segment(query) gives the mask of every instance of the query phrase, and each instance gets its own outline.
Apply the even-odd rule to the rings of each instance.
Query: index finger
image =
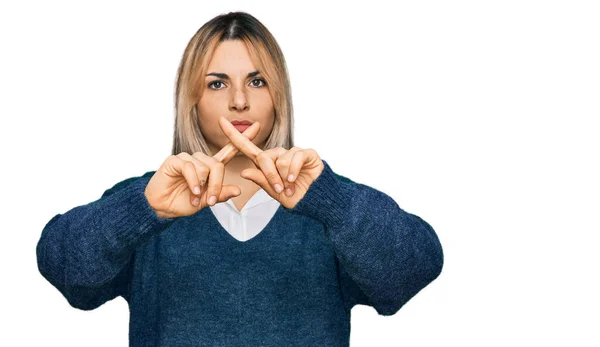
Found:
[[[230,139],[232,144],[240,150],[258,166],[261,167],[257,162],[256,158],[263,150],[258,147],[253,143],[246,137],[241,133],[229,122],[223,117],[220,117],[219,124],[226,136]],[[251,125],[253,126],[257,121]],[[245,134],[248,129],[246,129]]]
[[[234,158],[239,151],[239,149],[230,141],[219,151],[212,157],[218,160],[224,164],[226,164],[233,158]],[[261,125],[257,122],[255,122],[243,132],[243,136],[239,131],[238,133],[248,141],[254,138],[258,133]],[[234,128],[236,131],[238,130]]]

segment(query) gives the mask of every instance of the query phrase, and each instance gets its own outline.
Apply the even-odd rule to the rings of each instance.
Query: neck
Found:
[[[239,154],[232,158],[225,166],[225,172],[231,175],[240,177],[240,173],[245,169],[250,168],[256,168],[256,166],[252,160],[243,154]]]
[[[242,195],[249,193],[251,194],[261,188],[251,180],[243,178],[240,175],[243,170],[249,168],[257,168],[253,161],[240,151],[225,165],[224,180],[223,184],[229,184],[238,185],[242,190]],[[215,148],[209,144],[212,153],[217,153],[219,149]],[[264,144],[261,144],[261,149]]]
[[[223,184],[237,185],[241,190],[241,195],[233,198],[232,199],[236,206],[239,212],[248,200],[258,191],[261,187],[250,179],[246,179],[240,176],[241,171],[248,168],[256,168],[254,162],[245,155],[238,155],[230,160],[225,166],[224,180]]]

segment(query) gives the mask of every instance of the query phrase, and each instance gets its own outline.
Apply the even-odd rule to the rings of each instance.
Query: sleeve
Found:
[[[389,196],[382,192],[334,173],[327,162],[323,160],[325,166],[321,174],[310,186],[304,197],[291,209],[285,210],[315,219],[324,225],[325,232],[332,243],[338,263],[338,273],[342,295],[348,310],[358,303],[373,307],[381,315],[387,316],[395,314],[399,309],[422,289],[439,276],[443,267],[444,257],[440,242],[433,228],[421,218],[405,211]]]
[[[63,214],[56,214],[45,226],[36,247],[37,262],[40,273],[63,294],[71,306],[84,310],[92,310],[121,295],[129,302],[129,281],[135,249],[170,225],[176,218],[160,218],[148,203],[144,193],[145,188],[151,177],[147,173],[142,176],[129,178],[118,183],[104,192],[100,199],[72,209]]]

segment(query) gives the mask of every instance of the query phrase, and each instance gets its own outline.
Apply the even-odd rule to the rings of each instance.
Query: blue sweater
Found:
[[[39,272],[77,309],[92,310],[120,295],[126,300],[130,309],[129,346],[349,346],[351,308],[358,304],[371,306],[381,315],[393,315],[410,299],[439,275],[443,265],[442,247],[433,228],[419,216],[403,211],[391,197],[382,192],[334,173],[324,159],[325,169],[310,186],[304,197],[291,210],[281,205],[263,231],[246,242],[240,242],[228,235],[208,207],[190,216],[175,218],[159,218],[145,199],[144,190],[154,171],[123,180],[104,192],[100,199],[54,216],[44,227],[36,249]]]

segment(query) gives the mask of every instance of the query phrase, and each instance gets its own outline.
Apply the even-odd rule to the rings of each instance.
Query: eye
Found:
[[[252,80],[250,84],[255,87],[258,88],[262,87],[266,85],[266,81],[261,78],[257,78]],[[212,89],[213,90],[219,90],[224,88],[217,88],[217,85],[222,85],[225,83],[224,82],[220,80],[216,80],[208,84],[208,88]],[[254,82],[259,82],[258,85]]]
[[[252,80],[251,84],[252,84],[256,87],[261,87],[265,85],[266,85],[266,81],[264,79],[258,78],[253,80]],[[257,81],[262,82],[262,85],[258,85],[258,86],[253,83]]]
[[[216,84],[223,84],[223,81],[217,80],[215,81],[214,81],[208,84],[209,89],[218,90],[223,88],[213,88],[212,86]]]

